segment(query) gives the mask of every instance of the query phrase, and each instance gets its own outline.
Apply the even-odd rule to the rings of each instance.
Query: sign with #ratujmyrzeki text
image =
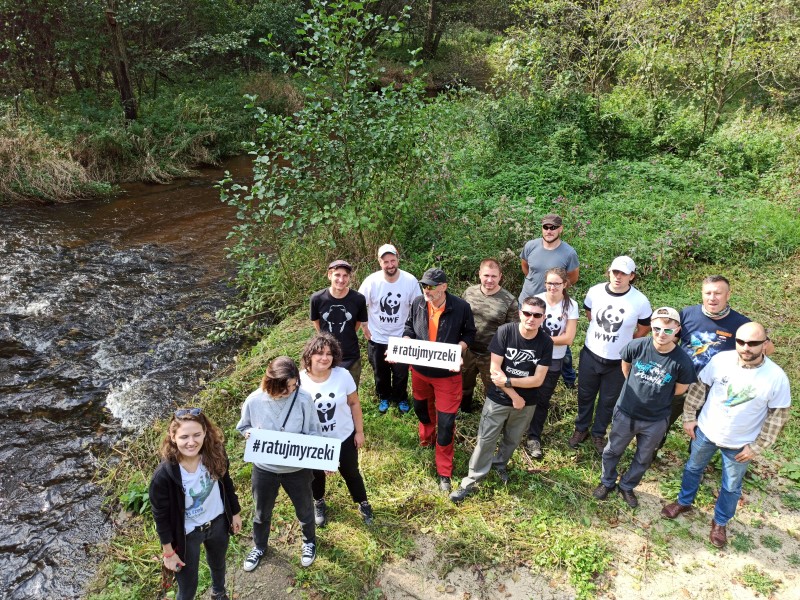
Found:
[[[395,337],[389,337],[386,360],[392,362],[405,363],[413,365],[438,368],[454,371],[459,371],[461,367],[461,345]]]
[[[252,428],[246,443],[244,461],[250,462],[331,471],[338,471],[341,440],[331,438],[270,430]]]

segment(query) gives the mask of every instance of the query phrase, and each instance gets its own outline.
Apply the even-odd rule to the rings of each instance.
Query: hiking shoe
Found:
[[[373,521],[373,513],[372,508],[368,501],[364,501],[359,504],[359,511],[366,525],[372,525]]]
[[[663,507],[660,514],[664,517],[670,519],[675,519],[678,515],[682,513],[691,511],[694,507],[691,505],[682,505],[677,502],[673,502]]]
[[[249,553],[246,558],[243,565],[243,570],[246,572],[250,572],[254,570],[258,565],[265,552],[254,547]]]
[[[503,484],[508,484],[509,480],[509,476],[507,468],[504,466],[495,466],[494,469],[499,477]]]
[[[526,446],[527,450],[530,456],[535,459],[540,460],[543,458],[543,454],[541,444],[539,440],[535,439],[528,439]]]
[[[439,478],[439,487],[441,491],[446,492],[451,492],[451,477],[441,476]]]
[[[385,414],[389,409],[389,401],[386,399],[381,399],[379,403],[378,409],[380,414]]]
[[[638,507],[638,500],[633,490],[626,490],[618,487],[619,492],[623,499],[629,507],[634,508]]]
[[[301,558],[301,566],[306,567],[310,566],[315,560],[316,556],[316,547],[315,543],[302,543]]]
[[[608,496],[617,486],[610,487],[610,488],[601,483],[595,489],[592,494],[595,499],[602,500],[606,500]]]
[[[592,442],[598,455],[602,456],[604,449],[606,445],[606,440],[604,436],[592,436]]]
[[[315,522],[316,526],[320,527],[324,527],[328,524],[327,513],[327,507],[324,499],[320,499],[315,501],[314,511],[315,515]]]
[[[584,441],[589,435],[588,431],[581,432],[576,429],[568,441],[569,448],[576,449],[580,443]]]
[[[401,414],[405,414],[409,412],[410,411],[410,407],[408,401],[404,400],[398,403],[398,408]]]
[[[218,593],[213,593],[212,591],[211,600],[230,600],[229,597],[226,592]]]
[[[726,526],[722,526],[717,524],[716,522],[712,520],[710,533],[709,538],[711,544],[718,548],[723,548],[727,543],[727,539]]]
[[[449,495],[449,499],[455,504],[459,504],[465,500],[469,496],[476,492],[476,487],[474,484],[467,487],[460,487]]]

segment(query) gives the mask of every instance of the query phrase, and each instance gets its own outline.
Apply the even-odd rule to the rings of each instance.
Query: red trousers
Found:
[[[453,469],[455,418],[462,400],[462,377],[460,372],[447,377],[439,378],[429,377],[421,374],[411,367],[412,392],[415,412],[420,422],[419,427],[420,445],[425,446],[435,445],[435,458],[437,473],[441,476],[451,477]]]

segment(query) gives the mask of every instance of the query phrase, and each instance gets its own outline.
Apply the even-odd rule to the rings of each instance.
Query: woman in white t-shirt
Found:
[[[320,425],[321,435],[341,440],[339,472],[343,478],[354,502],[358,504],[359,511],[367,526],[373,522],[373,512],[367,498],[364,482],[358,464],[358,449],[364,445],[363,418],[355,381],[347,370],[338,366],[342,359],[341,347],[336,339],[328,333],[319,333],[306,343],[302,355],[301,362],[303,369],[300,374],[302,387],[312,395]],[[315,502],[315,523],[321,527],[327,525],[327,506],[325,502],[326,472],[315,469],[312,490]]]
[[[162,560],[165,568],[176,573],[178,585],[177,600],[189,600],[194,599],[198,583],[198,572],[201,546],[205,546],[212,584],[212,599],[227,599],[225,588],[226,556],[230,532],[237,533],[241,530],[240,506],[228,470],[223,434],[219,427],[198,408],[188,408],[175,411],[161,446],[162,461],[153,476],[149,490],[149,496],[156,528],[162,547]]]
[[[527,449],[532,458],[543,459],[541,436],[550,405],[550,401],[559,378],[562,367],[562,362],[568,347],[573,341],[576,333],[579,314],[578,304],[569,295],[567,290],[570,285],[566,270],[562,268],[552,268],[545,273],[545,285],[546,291],[535,296],[544,300],[546,305],[546,313],[542,328],[550,335],[554,344],[552,361],[544,382],[537,390],[537,402],[528,431]]]

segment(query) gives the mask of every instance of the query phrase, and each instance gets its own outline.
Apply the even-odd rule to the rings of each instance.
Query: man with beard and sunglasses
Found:
[[[712,545],[722,549],[727,543],[727,523],[734,517],[742,489],[742,483],[751,461],[773,444],[790,415],[791,398],[789,381],[784,371],[765,355],[766,331],[760,323],[752,322],[740,326],[735,335],[735,350],[717,353],[699,374],[699,381],[690,387],[686,398],[683,415],[683,428],[692,441],[690,456],[685,466],[677,501],[666,505],[660,513],[666,518],[673,519],[682,513],[690,511],[707,465],[719,450],[722,456],[720,488],[714,511],[709,538]],[[701,406],[703,412],[696,416]]]

